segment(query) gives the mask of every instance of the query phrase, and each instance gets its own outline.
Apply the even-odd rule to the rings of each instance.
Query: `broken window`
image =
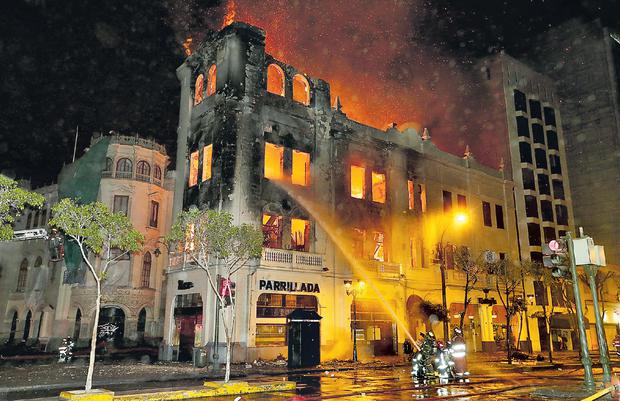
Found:
[[[452,208],[452,192],[443,190],[442,192],[443,206],[443,210],[446,214],[447,213],[451,212]]]
[[[308,82],[304,76],[298,74],[293,77],[293,100],[301,103],[305,105],[309,105],[310,101],[310,97],[309,86]]]
[[[490,203],[485,201],[482,201],[483,221],[484,226],[491,227],[492,227],[492,220]]]
[[[384,237],[384,234],[381,232],[374,232],[373,237],[374,244],[373,259],[381,262],[385,261]]]
[[[194,100],[194,106],[202,102],[203,101],[204,83],[204,76],[203,74],[199,74],[195,81]]]
[[[185,241],[184,250],[187,251],[194,251],[195,249],[195,241],[194,243],[195,237],[195,227],[193,223],[190,223],[187,228],[185,237]]]
[[[263,244],[265,247],[272,248],[282,248],[282,217],[280,216],[265,214],[263,214],[262,229],[264,241]]]
[[[383,173],[379,173],[372,171],[372,201],[379,203],[385,203],[386,199],[386,175]]]
[[[217,71],[216,66],[214,63],[210,68],[208,72],[208,77],[206,95],[207,97],[212,95],[215,93],[216,89],[216,77]]]
[[[188,183],[189,187],[191,187],[197,185],[198,181],[199,156],[199,151],[191,152],[190,159],[189,179]]]
[[[354,228],[352,232],[352,236],[351,240],[352,244],[352,250],[353,254],[356,258],[363,259],[365,256],[364,252],[365,232],[363,229]]]
[[[265,142],[264,170],[264,174],[265,178],[278,180],[282,178],[283,174],[283,167],[284,147],[276,145],[271,143]]]
[[[211,144],[203,147],[203,156],[202,179],[203,182],[212,178],[212,155],[213,145]]]
[[[292,218],[291,221],[291,248],[294,250],[307,252],[309,249],[310,222],[307,220]]]
[[[457,194],[457,205],[459,209],[463,211],[467,209],[467,200],[466,196],[461,194]]]
[[[408,206],[409,210],[413,210],[415,207],[415,200],[414,181],[412,180],[408,180],[407,182],[408,196]]]
[[[365,199],[365,168],[363,167],[352,165],[351,168],[351,197],[359,199]]]
[[[310,154],[296,150],[292,150],[292,184],[297,185],[308,186],[310,183]]]
[[[267,71],[267,92],[275,94],[281,96],[285,96],[285,77],[281,67],[275,64],[269,64]]]
[[[419,184],[418,187],[419,188],[420,198],[421,210],[423,213],[426,212],[427,204],[426,189],[424,184]]]

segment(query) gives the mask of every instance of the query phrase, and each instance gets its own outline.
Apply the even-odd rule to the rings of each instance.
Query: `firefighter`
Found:
[[[403,343],[403,352],[405,355],[407,361],[411,361],[411,360],[413,353],[413,348],[411,342],[407,339],[405,339]]]
[[[451,356],[454,363],[454,372],[457,377],[461,378],[469,374],[467,370],[466,351],[466,344],[463,335],[462,331],[459,327],[455,327],[453,331],[453,335],[451,341],[451,348],[452,354]]]

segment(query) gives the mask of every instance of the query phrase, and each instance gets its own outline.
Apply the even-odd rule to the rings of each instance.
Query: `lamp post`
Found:
[[[451,224],[447,224],[442,232],[439,243],[438,255],[439,257],[441,278],[442,292],[442,304],[444,311],[447,311],[447,297],[446,274],[446,269],[445,250],[443,242],[444,236]],[[453,219],[451,223],[460,225],[467,222],[467,214],[460,212],[454,214]],[[449,337],[448,328],[448,321],[446,318],[443,322],[444,339],[447,343]]]
[[[358,294],[362,291],[365,285],[363,281],[359,280],[356,287],[353,285],[352,280],[344,280],[345,289],[347,295],[352,295],[353,299],[352,305],[353,307],[353,319],[352,323],[353,343],[353,361],[356,362],[358,361],[357,346],[357,323],[356,302],[356,298]]]

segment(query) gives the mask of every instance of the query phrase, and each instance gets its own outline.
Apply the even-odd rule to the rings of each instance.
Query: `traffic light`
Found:
[[[569,277],[570,273],[567,244],[565,239],[557,239],[549,242],[549,244],[544,244],[542,248],[543,254],[543,265],[548,268],[551,268],[553,277],[559,278],[564,277]]]
[[[229,306],[234,302],[235,296],[235,290],[236,284],[231,280],[225,278],[218,275],[218,288],[219,294],[222,298],[224,303],[224,307]]]

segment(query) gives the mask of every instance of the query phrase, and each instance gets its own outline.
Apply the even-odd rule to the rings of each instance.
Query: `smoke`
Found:
[[[495,100],[479,78],[482,74],[471,59],[459,58],[447,50],[447,44],[425,34],[425,28],[438,12],[430,3],[418,0],[352,0],[348,1],[318,0],[311,1],[289,0],[234,0],[222,1],[215,7],[199,9],[198,0],[169,0],[177,5],[172,13],[176,26],[185,32],[179,38],[181,42],[189,36],[199,37],[206,27],[218,30],[226,14],[234,4],[235,19],[258,26],[266,31],[266,51],[278,59],[292,65],[311,76],[324,79],[331,84],[332,101],[339,95],[344,111],[351,119],[382,129],[394,122],[401,126],[412,126],[419,130],[424,127],[429,128],[433,141],[442,149],[461,156],[466,145],[470,146],[477,160],[497,168],[504,148],[501,138],[505,136],[489,114]]]

